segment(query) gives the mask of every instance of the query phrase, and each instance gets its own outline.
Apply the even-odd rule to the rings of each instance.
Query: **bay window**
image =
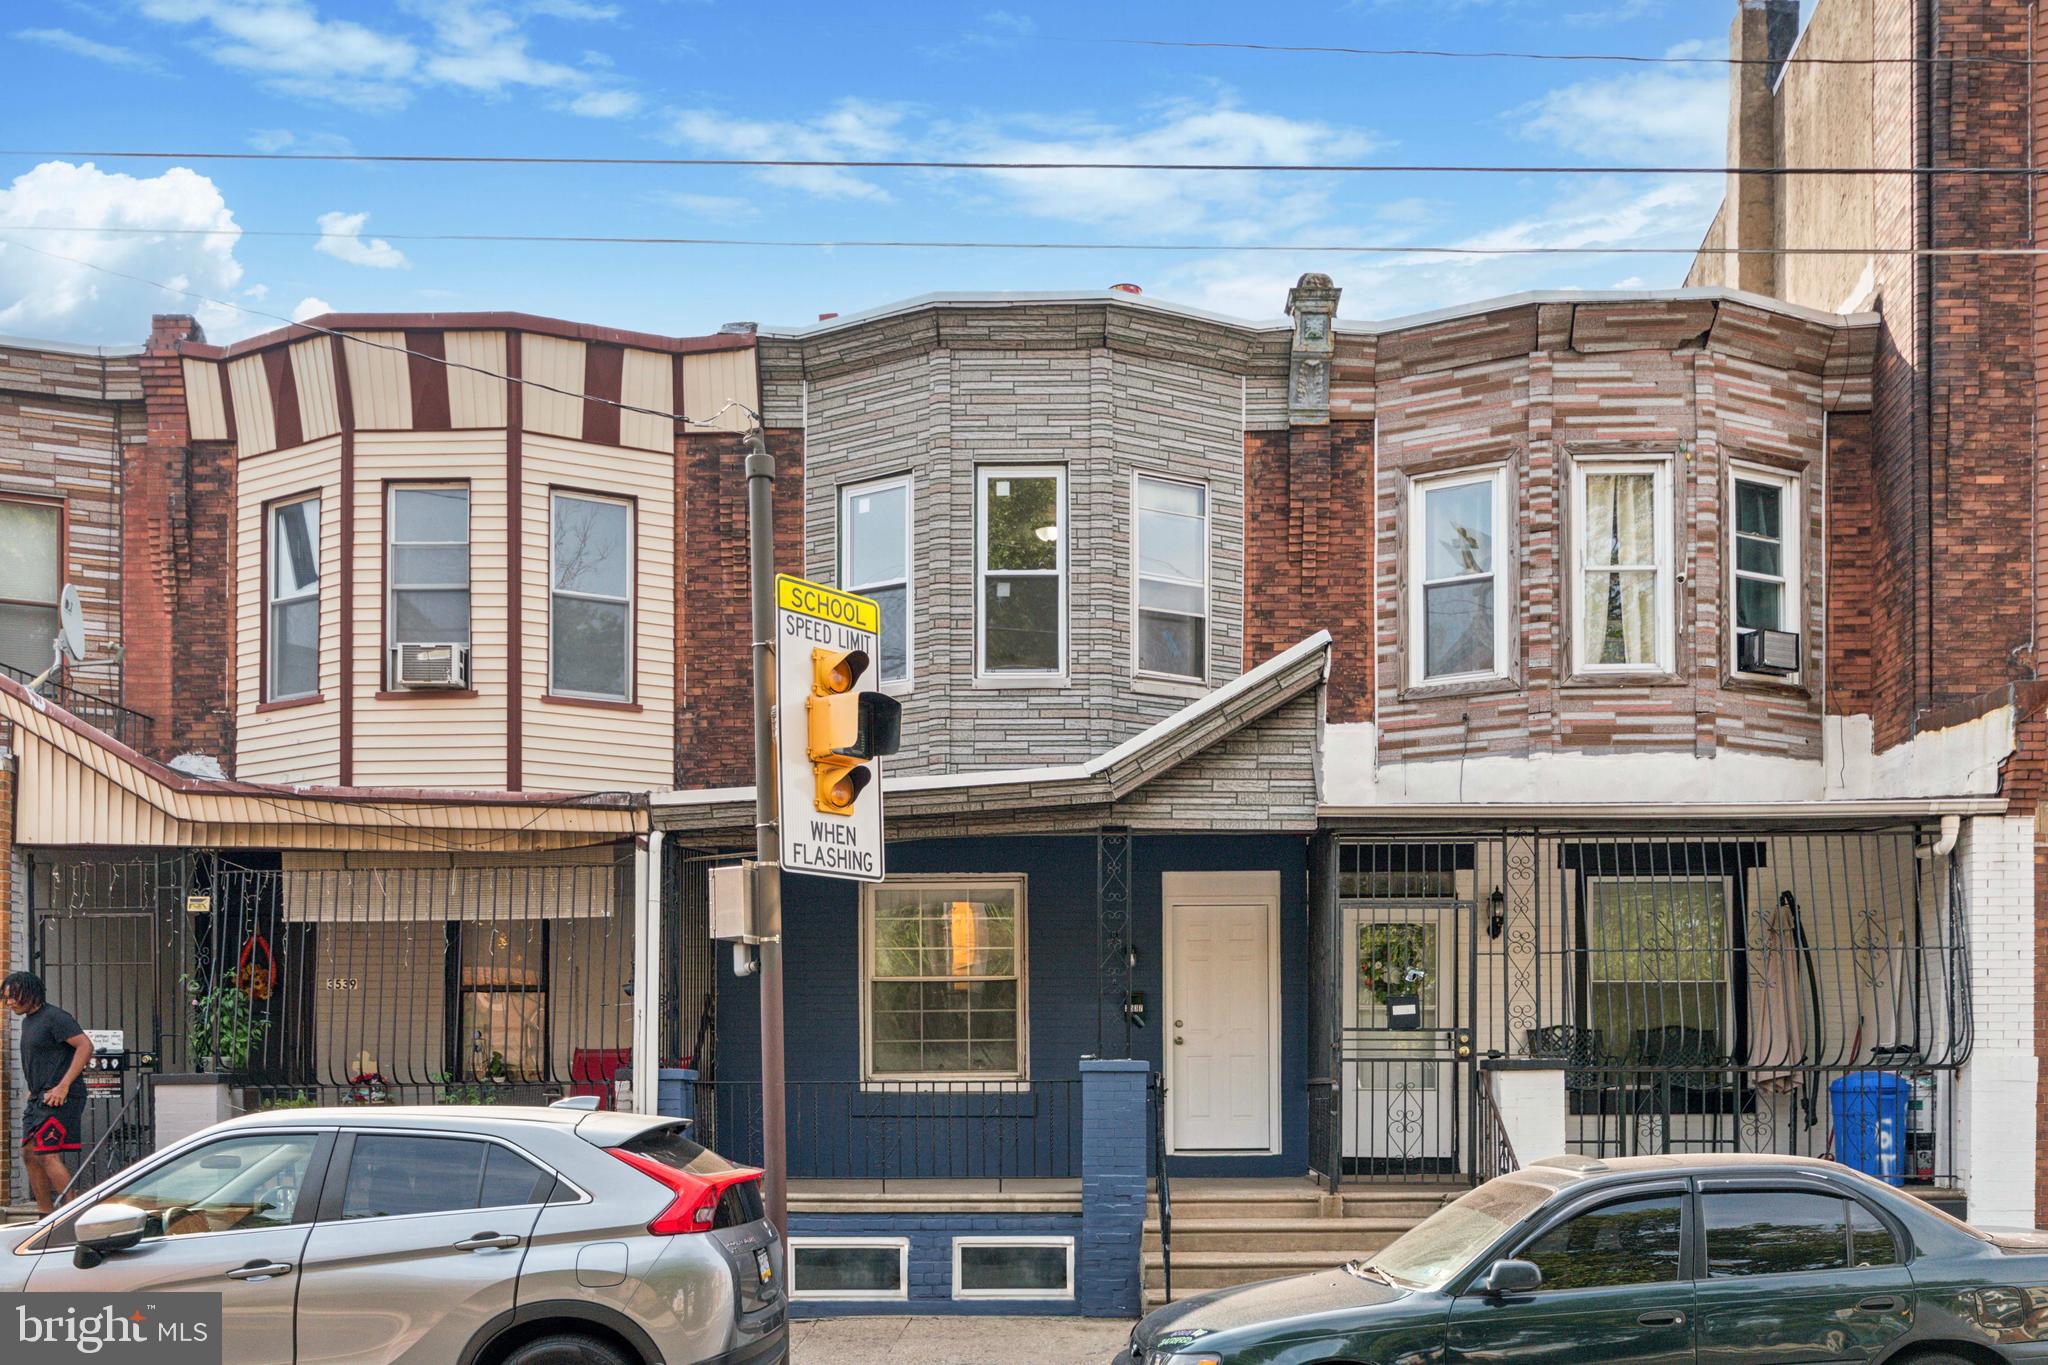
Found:
[[[958,879],[895,878],[862,888],[866,994],[864,1075],[868,1080],[1020,1079],[1025,1073],[1024,942],[1025,878],[1017,876]]]
[[[1205,679],[1208,605],[1208,507],[1206,486],[1139,474],[1135,487],[1137,614],[1137,669],[1141,673],[1196,680]]]
[[[264,700],[281,700],[315,695],[319,689],[320,579],[320,498],[314,495],[271,506],[269,513],[268,543],[267,670]]]
[[[1463,472],[1414,483],[1410,506],[1409,555],[1410,680],[1412,684],[1471,681],[1501,677],[1507,673],[1509,596],[1501,570],[1506,547],[1503,470],[1497,468],[1482,472]]]
[[[911,483],[907,477],[843,488],[840,501],[840,585],[844,590],[874,599],[880,610],[878,677],[882,683],[909,682],[911,675],[910,565],[911,559]]]
[[[1065,469],[1058,467],[995,466],[978,469],[976,526],[978,672],[983,675],[1041,676],[1055,678],[1065,673],[1066,589]]]
[[[1745,467],[1737,469],[1731,477],[1732,528],[1731,589],[1734,629],[1730,637],[1738,667],[1742,637],[1757,630],[1797,631],[1799,618],[1799,480],[1792,475]]]
[[[1669,672],[1672,667],[1673,564],[1672,560],[1670,467],[1668,461],[1588,461],[1573,464],[1575,660],[1578,672]]]
[[[623,701],[632,696],[634,527],[632,504],[618,499],[558,491],[552,494],[549,686],[550,694]]]

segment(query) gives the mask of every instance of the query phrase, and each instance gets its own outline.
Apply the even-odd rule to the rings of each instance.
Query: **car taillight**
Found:
[[[648,1224],[649,1232],[660,1236],[710,1231],[715,1225],[718,1206],[726,1191],[737,1185],[760,1180],[762,1171],[743,1168],[711,1175],[699,1175],[677,1169],[645,1155],[612,1147],[611,1155],[672,1190],[674,1197],[667,1207]]]

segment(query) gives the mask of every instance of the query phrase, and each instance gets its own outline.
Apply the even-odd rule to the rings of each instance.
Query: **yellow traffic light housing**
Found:
[[[873,759],[895,753],[900,739],[900,702],[876,691],[853,691],[870,664],[865,651],[812,649],[812,691],[805,701],[807,717],[807,754],[814,771],[816,809],[825,814],[850,815],[861,792],[874,781],[875,772],[869,765]]]

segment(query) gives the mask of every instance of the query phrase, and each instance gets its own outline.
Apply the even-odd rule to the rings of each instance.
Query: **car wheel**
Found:
[[[611,1343],[583,1335],[561,1334],[542,1337],[521,1345],[503,1359],[502,1365],[638,1365]]]

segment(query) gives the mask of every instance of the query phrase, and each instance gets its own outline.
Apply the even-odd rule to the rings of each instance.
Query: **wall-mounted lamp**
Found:
[[[1490,892],[1488,897],[1489,915],[1487,932],[1489,939],[1499,939],[1504,931],[1505,917],[1505,897],[1502,889],[1498,886]]]

